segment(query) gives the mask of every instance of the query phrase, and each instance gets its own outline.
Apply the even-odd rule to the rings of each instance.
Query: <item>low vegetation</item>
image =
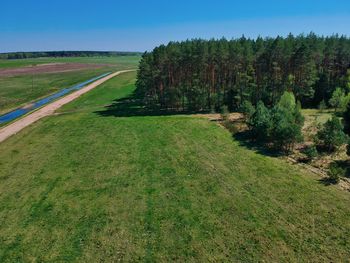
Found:
[[[267,262],[295,261],[310,262],[342,262],[350,258],[350,245],[348,239],[350,228],[349,194],[332,186],[326,187],[318,181],[318,177],[298,167],[276,158],[271,158],[251,150],[232,138],[229,132],[204,118],[181,115],[162,115],[156,111],[146,111],[134,93],[135,73],[128,73],[115,78],[62,108],[57,115],[41,120],[0,145],[0,262],[29,261],[79,261],[83,262],[144,261],[150,262],[163,261],[196,262],[200,261]]]
[[[281,98],[279,103],[272,108],[267,108],[261,100],[255,108],[248,104],[248,106],[242,109],[243,117],[239,118],[230,118],[230,113],[228,112],[222,122],[223,126],[230,130],[237,139],[247,141],[254,148],[261,146],[271,154],[278,155],[287,155],[297,162],[310,164],[319,170],[312,170],[322,176],[328,173],[331,182],[338,183],[342,178],[343,182],[342,188],[350,191],[350,180],[348,179],[350,172],[350,163],[349,158],[350,154],[349,137],[344,130],[343,120],[335,115],[334,110],[301,110],[300,105],[296,104],[293,94],[287,92]],[[337,174],[339,180],[334,180],[333,174]],[[249,136],[241,136],[244,134]]]
[[[344,177],[346,174],[346,170],[340,166],[336,163],[331,163],[329,167],[328,173],[330,182],[335,184],[339,183],[341,177]]]
[[[304,123],[304,119],[301,113],[300,105],[296,105],[294,94],[287,92],[285,92],[278,103],[271,109],[266,108],[262,101],[258,102],[255,112],[248,106],[248,110],[252,116],[246,120],[253,139],[261,142],[271,144],[276,149],[287,153],[292,151],[294,147],[294,144],[303,140],[301,129]]]
[[[347,103],[346,109],[343,115],[345,130],[345,131],[349,136],[350,134],[350,102],[348,105]]]
[[[293,95],[289,93],[285,93],[281,98],[281,100],[274,108],[270,109],[265,106],[263,102],[259,102],[257,106],[252,108],[248,103],[248,110],[242,109],[243,117],[239,118],[230,118],[230,113],[225,114],[229,116],[222,122],[223,126],[230,130],[237,139],[245,141],[249,141],[249,145],[256,149],[262,145],[269,154],[278,155],[282,154],[288,156],[287,160],[293,160],[301,163],[310,165],[317,169],[311,169],[316,173],[323,177],[327,174],[329,175],[329,182],[338,183],[342,180],[341,188],[350,192],[350,162],[349,158],[350,154],[349,137],[344,130],[343,124],[348,122],[336,116],[334,110],[300,110],[299,105],[292,106],[289,111],[286,102],[294,102]],[[277,109],[284,105],[285,111]],[[273,116],[277,113],[277,117]],[[244,134],[249,136],[242,136]]]
[[[318,144],[323,147],[329,152],[335,151],[338,147],[347,143],[349,139],[347,135],[343,132],[344,128],[339,118],[335,117],[333,117],[325,123],[324,126],[320,129],[316,135],[316,139]]]

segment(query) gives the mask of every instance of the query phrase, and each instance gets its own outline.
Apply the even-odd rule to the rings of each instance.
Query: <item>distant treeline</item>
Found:
[[[335,35],[327,37],[322,37],[311,33],[307,35],[294,36],[291,34],[285,37],[248,39],[244,37],[237,39],[204,40],[196,39],[183,42],[171,42],[167,45],[162,45],[156,48],[152,52],[143,54],[138,73],[137,90],[149,104],[156,105],[169,109],[178,110],[197,110],[220,109],[224,104],[231,110],[238,110],[244,101],[249,101],[255,105],[261,100],[267,105],[274,105],[285,91],[292,91],[303,106],[316,106],[322,101],[328,101],[336,87],[345,88],[350,79],[350,41],[348,37]]]
[[[105,56],[129,56],[140,55],[143,53],[137,52],[126,52],[94,51],[51,51],[47,52],[18,52],[4,53],[0,53],[0,59],[20,59],[29,58],[50,57],[84,57]]]

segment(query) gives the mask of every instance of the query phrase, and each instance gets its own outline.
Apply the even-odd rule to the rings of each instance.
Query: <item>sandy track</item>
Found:
[[[43,117],[51,115],[58,109],[62,106],[74,100],[80,96],[86,93],[108,80],[120,74],[127,72],[133,71],[135,70],[122,70],[124,71],[119,71],[111,74],[92,83],[81,89],[55,101],[24,117],[0,129],[0,143],[20,131],[24,128],[30,125]]]

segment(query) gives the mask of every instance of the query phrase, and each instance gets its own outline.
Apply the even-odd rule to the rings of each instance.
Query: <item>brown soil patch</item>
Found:
[[[95,64],[73,63],[50,63],[48,64],[41,64],[33,66],[29,66],[16,68],[6,69],[0,69],[0,77],[3,76],[13,76],[22,75],[35,74],[56,73],[63,72],[76,71],[86,69],[94,69],[101,68],[107,66],[112,66],[109,64]]]
[[[203,118],[207,118],[211,121],[221,121],[222,119],[222,118],[221,114],[217,113],[210,113],[206,114],[193,114],[189,116],[194,117]],[[240,120],[243,118],[243,114],[239,113],[229,113],[228,115],[228,119],[233,122]]]

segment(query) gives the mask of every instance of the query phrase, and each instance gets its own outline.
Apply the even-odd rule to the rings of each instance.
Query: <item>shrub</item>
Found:
[[[295,122],[300,126],[300,130],[303,127],[305,119],[301,112],[301,105],[300,101],[298,101],[295,108],[294,107],[293,115],[295,119]]]
[[[319,105],[319,110],[322,111],[326,109],[327,107],[327,106],[324,100],[322,100]]]
[[[344,128],[340,120],[336,117],[333,117],[325,123],[323,127],[323,128],[320,129],[316,135],[316,139],[318,143],[325,147],[329,152],[333,151],[348,141],[348,136],[344,133],[343,128]]]
[[[229,118],[229,111],[227,106],[225,105],[224,105],[221,110],[221,117],[223,121],[227,121]]]
[[[345,175],[346,172],[344,168],[340,167],[337,163],[331,163],[329,169],[328,173],[329,179],[332,183],[339,183],[340,179],[340,177]]]
[[[295,98],[293,94],[289,92],[285,92],[281,98],[278,104],[274,107],[272,116],[273,124],[272,132],[271,137],[273,140],[274,145],[277,149],[282,150],[287,153],[291,151],[294,146],[296,142],[302,141],[303,137],[301,131],[304,121],[303,117],[300,110],[300,103],[295,104]]]
[[[342,98],[341,105],[341,111],[343,112],[347,110],[347,106],[349,105],[350,99],[350,94],[347,95]]]
[[[336,112],[339,108],[342,108],[345,96],[345,94],[343,90],[341,88],[337,87],[333,93],[331,99],[330,98],[329,103],[334,108]]]
[[[296,103],[293,93],[285,92],[276,106],[271,110],[266,108],[263,102],[259,101],[255,111],[251,118],[248,121],[248,125],[251,129],[253,138],[260,141],[272,143],[276,149],[281,150],[287,153],[291,151],[295,143],[303,139],[301,131],[304,122],[304,118],[301,113],[300,109],[301,109],[300,103]]]
[[[277,105],[280,108],[282,108],[288,111],[294,111],[295,107],[296,107],[296,103],[295,98],[293,94],[294,93],[288,92],[284,92],[279,101]]]
[[[350,135],[350,104],[348,104],[345,111],[343,115],[344,124],[345,128],[345,132],[349,135]]]
[[[269,109],[267,109],[262,101],[259,101],[257,104],[256,110],[250,119],[248,123],[248,125],[251,129],[252,134],[254,139],[264,142],[268,141],[269,136],[272,125],[271,119],[271,115]]]
[[[318,153],[316,147],[313,145],[306,147],[302,152],[311,160],[317,157],[318,155]]]
[[[244,115],[246,119],[250,119],[254,113],[255,112],[255,108],[254,107],[250,101],[245,100],[242,104],[240,109],[241,111]]]
[[[271,137],[273,138],[273,143],[276,148],[283,151],[287,153],[291,151],[295,143],[296,142],[302,140],[301,127],[296,122],[292,112],[288,111],[277,106],[274,110],[273,117],[273,125]]]

